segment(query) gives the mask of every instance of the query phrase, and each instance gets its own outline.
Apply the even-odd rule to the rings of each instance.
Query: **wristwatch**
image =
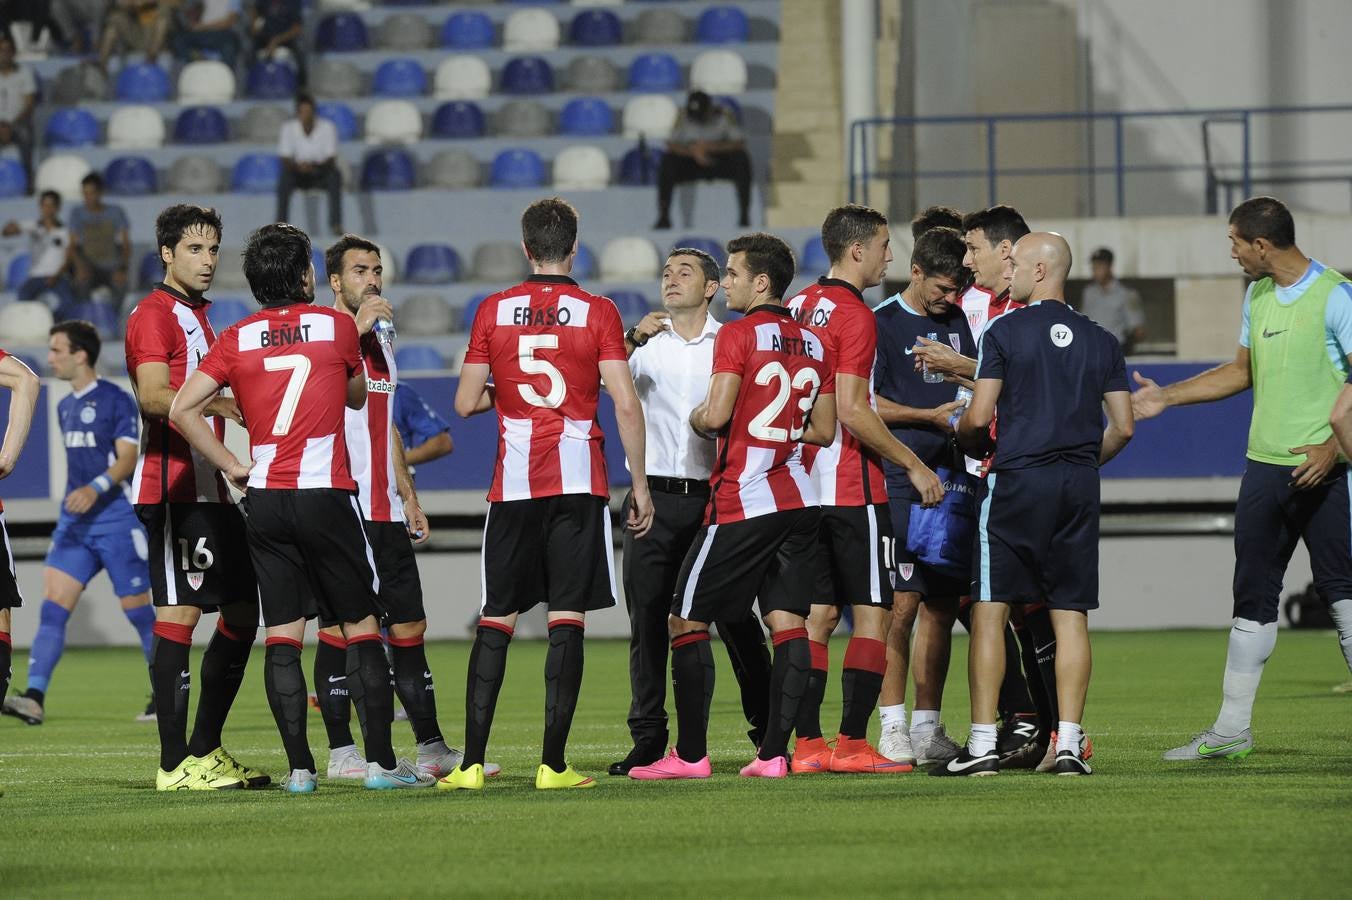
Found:
[[[646,345],[647,339],[640,341],[637,337],[637,326],[633,326],[624,334],[625,340],[637,348]]]

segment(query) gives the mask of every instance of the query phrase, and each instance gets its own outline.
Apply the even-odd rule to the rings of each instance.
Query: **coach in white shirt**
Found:
[[[287,222],[291,195],[295,189],[324,188],[328,194],[330,231],[337,236],[343,234],[342,223],[341,175],[337,167],[338,134],[333,122],[317,116],[314,97],[302,92],[296,99],[296,118],[283,124],[280,134],[278,153],[282,163],[282,171],[278,186],[276,221]]]
[[[655,508],[654,526],[638,540],[626,531],[623,546],[623,583],[631,623],[630,668],[632,699],[628,722],[634,747],[626,758],[609,766],[610,775],[627,775],[632,767],[652,764],[664,755],[669,738],[665,706],[669,634],[668,621],[678,572],[703,519],[710,491],[709,480],[715,459],[715,444],[696,435],[688,423],[690,412],[704,400],[712,373],[714,343],[720,324],[709,314],[709,304],[719,287],[719,265],[704,251],[686,248],[673,249],[664,266],[661,284],[664,311],[650,313],[626,334],[626,350],[647,427],[646,468]],[[743,710],[751,727],[749,736],[758,747],[768,713],[771,660],[760,622],[754,616],[741,623],[716,623],[726,645],[741,689]]]

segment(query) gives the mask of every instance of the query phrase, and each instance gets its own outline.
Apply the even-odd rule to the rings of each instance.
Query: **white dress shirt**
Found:
[[[708,480],[717,455],[715,442],[697,436],[688,423],[690,412],[706,399],[713,366],[714,338],[722,324],[708,314],[700,334],[688,342],[669,327],[658,333],[629,357],[629,364],[646,421],[646,474],[664,477]]]
[[[327,119],[316,117],[311,133],[306,134],[298,118],[292,119],[283,124],[280,134],[278,155],[285,159],[290,159],[298,163],[321,163],[335,156],[338,148],[338,139],[336,127]]]

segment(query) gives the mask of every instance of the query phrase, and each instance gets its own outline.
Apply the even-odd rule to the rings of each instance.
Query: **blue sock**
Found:
[[[71,614],[68,610],[49,600],[44,600],[40,610],[39,626],[31,646],[28,674],[28,689],[46,693],[51,676],[64,650],[67,622]]]
[[[151,661],[152,652],[153,630],[156,619],[153,605],[147,604],[142,606],[124,610],[124,614],[128,620],[138,632],[147,664]]]

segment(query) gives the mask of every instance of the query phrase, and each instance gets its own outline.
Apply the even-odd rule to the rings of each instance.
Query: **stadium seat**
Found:
[[[398,282],[401,277],[400,260],[388,247],[378,241],[376,241],[383,269],[383,280],[386,287]]]
[[[610,134],[614,129],[614,115],[610,107],[604,100],[594,97],[581,97],[570,101],[562,108],[559,118],[559,131],[563,134],[577,136],[594,136]]]
[[[312,245],[311,255],[312,259],[312,264],[316,273],[316,284],[321,284],[327,282],[327,276],[323,250],[318,246]]]
[[[149,250],[142,255],[137,271],[137,285],[147,289],[163,278],[164,270],[159,253],[155,250]]]
[[[405,267],[405,281],[416,284],[444,284],[459,280],[461,263],[458,255],[453,248],[442,244],[420,244],[411,248],[407,256]]]
[[[115,98],[122,102],[151,103],[168,101],[172,94],[172,84],[168,73],[156,63],[139,62],[124,66],[118,74],[115,84]]]
[[[487,64],[477,56],[463,55],[451,55],[439,63],[434,75],[434,97],[443,100],[467,99],[472,100],[486,98],[492,89],[492,74]]]
[[[272,193],[276,191],[281,176],[281,165],[280,158],[274,154],[260,153],[251,153],[241,157],[234,165],[231,178],[231,189],[236,192],[250,194]]]
[[[360,16],[350,13],[339,13],[324,17],[319,23],[315,36],[315,49],[319,52],[350,52],[368,49],[368,36],[365,24]]]
[[[632,42],[640,44],[658,46],[667,46],[685,43],[687,38],[686,33],[687,29],[685,17],[674,10],[658,7],[643,10],[634,22],[632,36]]]
[[[743,122],[743,113],[741,105],[735,98],[725,95],[717,95],[712,98],[715,105],[720,106],[728,111],[740,126]]]
[[[647,299],[640,293],[632,291],[614,291],[606,294],[616,306],[623,322],[634,325],[650,311]]]
[[[494,117],[496,134],[502,137],[513,138],[539,137],[552,133],[552,117],[549,110],[542,104],[537,101],[523,98],[511,101],[503,105]]]
[[[438,106],[433,116],[431,131],[432,137],[446,139],[465,139],[482,137],[485,132],[485,117],[478,105],[468,101],[449,101]]]
[[[94,325],[101,339],[106,341],[115,339],[119,334],[121,322],[118,310],[112,305],[94,302],[78,302],[60,308],[54,318],[59,321],[70,320],[84,320]]]
[[[379,27],[377,42],[382,49],[404,52],[425,50],[434,47],[437,41],[437,35],[432,26],[425,18],[415,13],[399,13],[386,18]]]
[[[222,248],[219,253],[217,264],[213,279],[213,288],[219,291],[232,291],[249,290],[248,280],[244,273],[242,261],[242,251],[237,248]]]
[[[141,157],[118,157],[109,162],[103,174],[108,194],[119,196],[138,196],[155,194],[158,189],[156,169],[150,161]]]
[[[426,168],[428,186],[445,189],[464,189],[478,187],[482,178],[480,163],[466,150],[455,148],[437,152],[429,161]]]
[[[249,97],[255,99],[289,99],[295,96],[297,88],[297,75],[295,69],[289,64],[276,61],[261,60],[250,65],[246,80],[246,92]]]
[[[662,154],[660,147],[652,146],[645,149],[637,147],[630,150],[621,159],[619,170],[619,183],[628,186],[648,186],[656,184],[656,177]]]
[[[218,193],[222,190],[224,183],[221,167],[210,157],[195,155],[185,155],[176,159],[170,167],[166,179],[167,192],[187,194]]]
[[[14,301],[0,308],[0,334],[4,335],[7,343],[11,345],[34,344],[46,344],[49,338],[49,331],[54,322],[51,310],[45,303],[38,301]],[[34,371],[42,372],[41,366]]]
[[[189,107],[181,112],[175,122],[173,138],[176,143],[201,145],[229,143],[230,138],[227,120],[221,110],[211,107]]]
[[[588,245],[578,242],[572,270],[573,277],[578,280],[586,280],[594,277],[596,270],[596,264],[595,255]]]
[[[397,149],[384,149],[374,151],[367,155],[362,165],[361,182],[363,190],[401,191],[414,189],[417,185],[417,171],[415,162],[407,152]]]
[[[509,52],[535,52],[548,51],[558,48],[560,39],[560,26],[558,18],[547,10],[536,8],[513,11],[505,20],[503,28],[503,49]]]
[[[716,261],[720,268],[726,264],[724,245],[716,239],[699,236],[685,236],[673,242],[672,249],[681,248],[697,249],[706,252]]]
[[[365,124],[365,139],[367,144],[401,144],[414,143],[422,138],[422,118],[417,106],[407,100],[384,100],[372,106],[367,112]]]
[[[239,138],[244,142],[276,145],[283,124],[292,117],[291,111],[282,106],[257,104],[249,106],[245,111],[238,125]]]
[[[519,243],[510,241],[492,241],[477,246],[472,257],[472,268],[474,280],[502,284],[513,284],[525,278],[529,273],[529,266]]]
[[[230,297],[216,299],[208,306],[207,314],[212,327],[218,334],[226,328],[232,325],[256,311],[257,307],[242,299]]]
[[[552,68],[546,60],[540,57],[527,56],[510,59],[503,68],[500,88],[502,92],[510,94],[535,94],[552,92],[556,86]]]
[[[470,298],[467,302],[461,314],[461,331],[469,331],[473,323],[473,320],[478,309],[489,295],[487,294],[478,294]]]
[[[317,98],[328,99],[348,100],[366,93],[364,74],[355,64],[344,60],[321,57],[313,62],[308,80],[312,92]]]
[[[62,69],[53,80],[42,88],[43,99],[54,105],[73,105],[81,103],[101,102],[109,99],[111,93],[107,74],[93,62],[84,62]]]
[[[696,41],[703,44],[745,43],[749,37],[749,23],[745,13],[739,8],[728,6],[707,8],[700,15],[696,24]]]
[[[71,154],[57,154],[46,158],[37,168],[34,179],[34,190],[39,193],[46,190],[55,190],[62,198],[64,203],[69,204],[82,200],[81,180],[92,171],[92,167],[83,157]]]
[[[628,100],[622,112],[622,132],[626,138],[636,139],[642,137],[650,141],[665,141],[672,133],[678,117],[679,111],[674,101],[668,96],[660,94],[634,96]]]
[[[637,56],[631,63],[629,68],[628,83],[631,90],[645,92],[667,92],[680,90],[683,83],[681,67],[675,57],[665,53],[650,53]]]
[[[831,263],[820,235],[813,235],[804,244],[798,268],[800,272],[808,273],[825,272],[829,270]]]
[[[610,162],[604,151],[593,145],[573,145],[564,148],[556,155],[553,166],[554,187],[559,190],[597,190],[605,188],[610,180]]]
[[[97,145],[101,136],[98,120],[86,110],[77,107],[60,109],[54,112],[45,127],[45,140],[48,145],[54,147],[76,147]]]
[[[395,365],[401,372],[408,371],[441,370],[445,368],[444,360],[434,346],[422,344],[408,344],[398,348],[395,353]]]
[[[589,9],[581,11],[574,16],[569,27],[569,42],[576,46],[599,47],[617,46],[623,42],[623,34],[622,23],[616,14],[608,10]]]
[[[747,65],[741,55],[731,50],[717,49],[704,51],[695,58],[692,64],[690,81],[692,90],[702,90],[712,94],[740,94],[746,90],[748,79]]]
[[[603,94],[619,90],[622,83],[621,75],[612,63],[603,57],[592,56],[576,57],[565,68],[565,82],[571,90],[581,93],[592,94]]]
[[[444,298],[438,293],[420,293],[408,296],[401,305],[398,312],[398,327],[401,334],[412,336],[432,336],[450,333],[454,327],[454,318],[450,308]]]
[[[539,187],[545,183],[545,171],[544,164],[539,155],[532,150],[523,148],[514,148],[501,151],[496,155],[492,162],[489,179],[490,185],[497,188],[514,188]]]
[[[201,60],[187,63],[180,72],[177,80],[178,101],[182,104],[211,104],[226,103],[234,100],[236,89],[235,75],[229,66],[217,60]]]
[[[476,11],[457,12],[446,19],[441,31],[441,43],[443,47],[455,49],[483,49],[496,46],[496,32],[492,21],[486,14]]]
[[[146,105],[128,105],[115,108],[108,119],[105,142],[108,147],[114,149],[128,149],[153,148],[163,146],[166,134],[166,128],[164,120],[161,115],[154,107]]]
[[[375,69],[372,81],[372,93],[377,96],[390,97],[410,97],[421,96],[427,92],[427,74],[421,65],[417,60],[408,58],[387,59]]]
[[[316,108],[317,116],[327,119],[334,124],[340,141],[356,140],[358,134],[358,125],[356,116],[352,109],[346,103],[335,101],[319,102]]]
[[[10,290],[16,290],[27,279],[31,263],[31,257],[29,253],[25,252],[17,254],[11,258],[6,270],[6,287]],[[7,340],[15,340],[12,336],[6,335]]]
[[[600,259],[600,277],[608,281],[650,281],[657,278],[661,263],[657,249],[649,239],[635,236],[614,238],[606,244],[602,251]]]
[[[28,190],[28,178],[22,163],[17,159],[7,158],[0,158],[0,198],[24,197]]]

